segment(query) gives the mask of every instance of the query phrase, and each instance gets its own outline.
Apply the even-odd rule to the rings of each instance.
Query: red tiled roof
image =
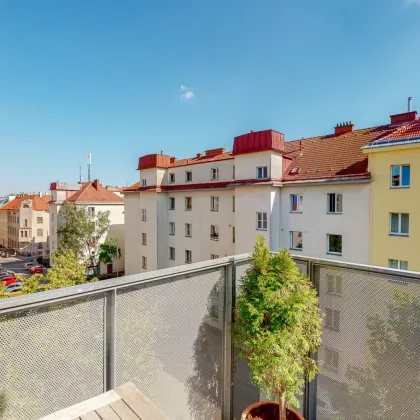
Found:
[[[399,140],[420,137],[420,117],[414,121],[404,124],[397,128],[392,132],[390,134],[372,142],[374,144],[379,144],[383,142],[388,142],[394,140]]]
[[[205,163],[234,159],[232,152],[225,152],[217,155],[207,156],[203,155],[203,156],[191,158],[176,160],[168,166],[169,168],[190,165]]]
[[[132,192],[138,190],[140,186],[140,182],[136,182],[136,183],[124,189],[123,188],[123,192]]]
[[[92,182],[86,182],[82,183],[81,189],[76,192],[69,197],[66,201],[80,204],[87,203],[85,204],[94,203],[123,203],[123,199],[117,195],[110,191],[105,188],[96,180]]]
[[[364,174],[368,175],[367,171],[368,165],[368,157],[362,153],[361,147],[390,133],[393,129],[388,125],[356,130],[351,132],[337,136],[331,135],[314,137],[300,140],[285,142],[286,155],[284,156],[283,163],[287,163],[286,158],[293,158],[289,165],[285,164],[282,180],[285,182],[290,181],[332,178],[340,178],[350,176],[359,176]],[[298,168],[294,172],[292,173],[294,168]],[[302,151],[299,149],[302,144]]]
[[[13,200],[8,203],[0,209],[0,211],[6,211],[8,210],[15,211],[19,210],[23,201],[28,200],[32,200],[32,208],[36,211],[49,211],[49,207],[48,204],[51,198],[51,195],[44,195],[41,197],[38,195],[30,194],[26,194],[17,197]]]

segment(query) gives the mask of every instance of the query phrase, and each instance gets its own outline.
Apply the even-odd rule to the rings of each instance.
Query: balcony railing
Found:
[[[68,288],[8,299],[0,301],[0,337],[2,360],[0,364],[0,419],[28,419],[37,418],[88,399],[129,381],[133,382],[172,419],[239,419],[242,411],[249,404],[263,397],[250,382],[246,364],[236,359],[230,336],[232,309],[241,279],[249,265],[247,254]],[[324,361],[317,379],[305,387],[300,409],[308,420],[391,419],[419,419],[418,392],[420,384],[419,348],[420,336],[420,273],[297,257],[296,261],[302,272],[309,275],[319,294],[322,311],[328,315],[323,335],[323,343],[316,357]]]

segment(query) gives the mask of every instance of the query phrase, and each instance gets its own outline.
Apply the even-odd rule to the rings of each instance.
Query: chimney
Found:
[[[170,157],[170,162],[171,164],[175,162],[177,160],[176,157]]]
[[[351,121],[349,122],[338,123],[336,127],[335,128],[335,136],[338,136],[352,132],[354,127],[354,123],[353,125]]]
[[[103,189],[102,185],[100,184],[98,179],[96,179],[93,181],[93,185],[95,189],[99,191]]]
[[[412,112],[408,112],[400,114],[392,115],[390,116],[391,120],[391,124],[399,124],[409,122],[416,120],[417,116],[417,112],[415,111],[410,111]]]
[[[408,97],[408,113],[411,113],[412,111],[412,97]]]
[[[201,153],[197,153],[196,157],[199,158],[203,157],[202,156],[202,154]]]

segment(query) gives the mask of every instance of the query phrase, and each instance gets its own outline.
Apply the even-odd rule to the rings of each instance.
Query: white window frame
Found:
[[[88,216],[90,217],[94,217],[95,215],[95,207],[88,207]],[[26,225],[26,218],[25,220],[25,227]]]
[[[220,240],[219,239],[219,234],[220,236],[219,230],[219,226],[217,225],[211,225],[210,228],[210,239],[216,241]]]
[[[147,221],[147,213],[146,209],[141,209],[141,221]]]
[[[174,184],[176,181],[176,176],[174,172],[170,172],[172,173],[169,173],[169,182],[170,184]],[[173,176],[173,181],[172,179]]]
[[[303,196],[298,194],[291,194],[290,197],[290,212],[293,213],[303,213]],[[297,210],[293,210],[293,202],[295,196],[297,199]]]
[[[191,239],[192,235],[192,224],[190,223],[185,223],[185,237],[190,237]]]
[[[185,250],[185,263],[189,264],[192,263],[192,251],[190,250]]]
[[[410,220],[409,213],[390,213],[389,220],[389,235],[392,236],[404,236],[408,237],[409,236],[410,224]],[[407,214],[408,216],[408,233],[402,233],[401,230],[401,224],[402,214]],[[392,214],[398,214],[398,232],[393,232],[391,231],[392,225]]]
[[[43,217],[37,217],[37,224],[42,224],[43,222]]]
[[[192,182],[193,179],[192,178],[192,171],[185,171],[185,182],[187,183]],[[187,179],[190,177],[191,179]]]
[[[169,197],[168,209],[171,210],[175,210],[175,197]],[[173,206],[170,205],[173,204]]]
[[[267,212],[257,212],[256,215],[256,230],[260,230],[267,231],[268,225],[268,223]]]
[[[147,269],[147,257],[143,256],[141,257],[142,259],[141,261],[142,269]]]
[[[211,254],[210,257],[210,259],[218,259],[219,257],[219,255],[215,254]]]
[[[219,210],[219,197],[213,196],[211,196],[211,211],[218,212]]]
[[[169,247],[169,260],[175,260],[176,257],[175,252],[175,247]]]
[[[146,179],[141,179],[141,187],[145,187],[147,184],[147,183]]]
[[[303,232],[299,231],[290,231],[290,250],[298,251],[302,251],[303,249]],[[302,241],[302,246],[301,248],[295,247],[293,245],[293,234],[296,233],[301,234]]]
[[[339,256],[342,256],[343,246],[343,235],[339,234],[327,234],[327,254]],[[341,252],[330,251],[330,236],[341,236]]]
[[[256,178],[259,179],[267,179],[268,177],[268,167],[266,166],[260,166],[256,168]]]
[[[169,222],[169,235],[174,236],[175,234],[175,228],[176,230],[175,222]]]
[[[192,197],[185,197],[185,211],[191,211],[192,209]],[[190,202],[190,206],[188,206],[188,202]]]
[[[328,193],[327,196],[327,213],[330,214],[342,214],[343,212],[343,194],[339,193]],[[330,204],[331,196],[334,196],[334,207],[335,211],[331,211]],[[337,211],[338,203],[340,203],[341,207],[341,211]]]
[[[338,350],[330,347],[325,346],[325,367],[329,369],[334,371],[338,371],[340,363],[340,355]],[[333,364],[329,363],[329,357],[330,355],[332,360],[336,354],[336,356],[337,361],[336,366]],[[330,354],[327,353],[330,352]]]
[[[408,270],[408,261],[404,260],[392,259],[388,259],[388,267],[400,270],[404,270],[404,271]],[[391,267],[391,261],[396,261],[397,263],[397,267]],[[401,268],[401,263],[406,263],[406,268]]]
[[[211,180],[218,180],[219,178],[219,168],[211,168]]]
[[[394,189],[405,188],[410,188],[411,182],[411,169],[410,164],[404,164],[400,165],[391,165],[390,170],[390,188]],[[410,169],[410,175],[409,184],[403,186],[402,183],[402,168],[404,167],[409,167]],[[392,175],[393,169],[393,168],[398,167],[399,169],[400,185],[393,185]]]
[[[141,237],[141,244],[145,246],[147,245],[147,233],[142,232]]]
[[[342,280],[342,276],[327,273],[326,276],[326,293],[331,295],[340,296],[342,295],[342,285],[343,281]],[[330,284],[333,287],[329,287]]]
[[[340,310],[335,309],[330,307],[324,307],[325,317],[325,321],[324,326],[329,329],[333,331],[339,332],[340,330],[341,315]]]

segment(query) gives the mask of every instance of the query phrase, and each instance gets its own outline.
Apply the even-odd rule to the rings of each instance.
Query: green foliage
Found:
[[[121,258],[121,250],[118,246],[118,238],[108,237],[99,247],[99,254],[98,258],[101,263],[107,264],[112,263],[116,259]]]
[[[75,256],[80,259],[90,258],[92,266],[94,265],[97,258],[98,248],[98,244],[100,240],[108,231],[110,223],[109,217],[110,213],[109,211],[102,212],[100,211],[93,215],[89,214],[87,206],[76,205],[73,203],[66,202],[63,207],[60,214],[66,222],[57,229],[60,241],[60,247],[72,250]]]
[[[420,391],[420,348],[419,344],[420,324],[420,299],[407,293],[395,289],[388,306],[390,316],[387,320],[383,313],[368,317],[367,326],[369,337],[367,342],[370,356],[365,366],[349,366],[346,374],[348,381],[347,391],[338,392],[334,399],[336,404],[340,409],[343,419],[348,420],[368,419],[372,420],[391,419],[420,419],[420,409],[418,398]]]
[[[70,249],[61,249],[53,254],[53,263],[52,268],[48,269],[45,275],[41,274],[35,274],[27,279],[23,282],[22,293],[24,294],[35,293],[44,290],[50,290],[82,284],[86,282],[86,262],[81,262],[75,257],[74,252]]]
[[[256,386],[270,395],[277,394],[284,412],[284,400],[295,406],[299,406],[296,396],[302,394],[305,376],[311,381],[318,372],[317,362],[309,356],[319,348],[321,342],[322,322],[316,292],[306,276],[302,275],[287,251],[282,249],[276,254],[270,254],[262,236],[258,236],[251,262],[251,266],[243,280],[236,306],[236,320],[234,326],[234,337],[241,357],[248,362],[252,379]]]
[[[0,282],[0,299],[3,299],[8,297],[6,290],[6,288],[3,283]]]

